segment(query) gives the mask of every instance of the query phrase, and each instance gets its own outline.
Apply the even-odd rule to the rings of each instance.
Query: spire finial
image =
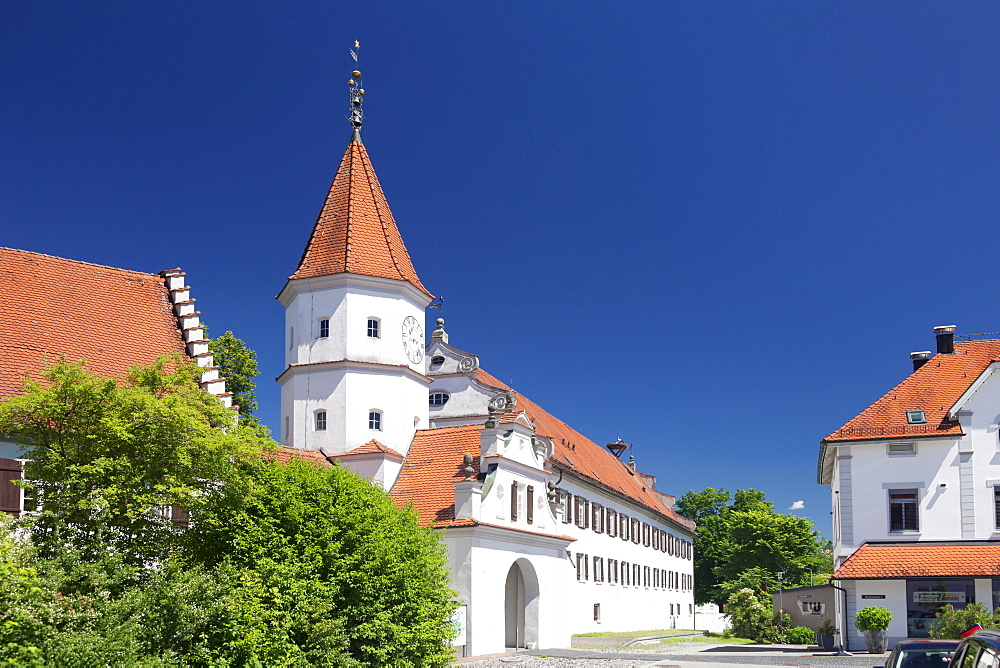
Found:
[[[364,118],[362,103],[365,91],[362,87],[361,78],[362,74],[360,70],[354,69],[348,82],[350,93],[350,99],[351,109],[349,119],[354,129],[352,137],[352,141],[361,141],[360,130],[362,126]],[[358,54],[360,50],[360,45],[358,40],[354,40],[354,48],[349,51],[356,64],[358,64]]]

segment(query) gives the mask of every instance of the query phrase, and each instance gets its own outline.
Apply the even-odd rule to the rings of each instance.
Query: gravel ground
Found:
[[[456,665],[472,668],[500,668],[518,666],[534,668],[552,667],[631,668],[659,663],[689,662],[707,664],[717,663],[742,665],[787,666],[820,666],[824,668],[871,668],[883,662],[884,657],[860,653],[853,656],[841,657],[824,654],[812,657],[809,651],[787,653],[783,655],[767,654],[752,651],[720,654],[701,651],[711,647],[700,643],[678,643],[669,648],[644,649],[640,646],[597,649],[549,650],[552,656],[533,656],[521,653],[468,662]],[[558,653],[567,656],[554,656]],[[602,654],[610,655],[603,659]]]

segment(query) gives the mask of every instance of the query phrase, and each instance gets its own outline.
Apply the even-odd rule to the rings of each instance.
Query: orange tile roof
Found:
[[[60,258],[28,251],[0,247],[0,398],[21,393],[24,374],[46,367],[58,356],[65,355],[71,362],[86,358],[90,371],[112,377],[121,377],[134,365],[151,363],[161,354],[186,351],[165,283],[162,276]]]
[[[859,579],[973,576],[1000,577],[1000,543],[952,544],[914,542],[910,543],[877,544],[865,543],[849,557],[832,576],[837,579]]]
[[[631,470],[604,447],[598,445],[521,394],[517,392],[517,410],[525,412],[530,420],[536,425],[536,433],[552,439],[554,446],[553,464],[585,479],[592,484],[617,494],[626,496],[644,506],[664,516],[674,523],[690,530],[694,530],[694,522],[667,508],[663,501],[652,488],[641,476],[633,475]],[[476,379],[484,384],[501,389],[512,389],[482,369],[476,369]]]
[[[938,354],[846,424],[825,438],[824,442],[834,442],[891,438],[962,435],[959,423],[948,420],[947,413],[959,398],[993,361],[1000,359],[1000,340],[975,340],[971,341],[955,341],[953,355]],[[924,410],[927,421],[927,425],[907,425],[906,410]]]
[[[284,464],[293,461],[305,461],[326,466],[331,466],[332,462],[323,453],[313,450],[300,449],[286,446],[280,446],[276,449],[265,453],[265,457]]]
[[[463,459],[464,454],[473,455],[474,477],[479,475],[480,435],[481,426],[471,425],[418,430],[411,444],[401,471],[389,494],[400,504],[412,503],[422,523],[443,526],[474,525],[471,521],[461,520],[456,522],[454,518],[455,482],[465,478]]]
[[[352,140],[348,145],[296,271],[290,278],[294,279],[315,277],[341,273],[351,273],[407,281],[426,294],[430,294],[419,280],[364,146],[360,141]]]
[[[352,450],[339,456],[363,455],[376,454],[387,454],[402,459],[403,455],[394,449],[381,443],[377,439],[373,439],[368,442]]]

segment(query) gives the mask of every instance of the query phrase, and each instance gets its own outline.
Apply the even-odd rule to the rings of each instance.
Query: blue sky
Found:
[[[273,2],[40,2],[0,4],[0,66],[4,83],[0,128],[2,245],[150,272],[182,266],[214,335],[231,329],[259,353],[261,417],[276,426],[283,312],[273,297],[294,269],[350,134],[346,119],[350,44],[360,39],[366,98],[365,142],[423,283],[443,298],[451,343],[479,354],[484,367],[600,443],[626,439],[641,469],[658,476],[658,488],[676,494],[708,486],[757,487],[783,510],[798,500],[825,535],[830,534],[827,490],[814,483],[818,442],[908,374],[908,352],[933,348],[932,326],[957,323],[960,334],[1000,331],[996,260],[1000,172],[999,5],[994,3],[872,2],[393,3]]]

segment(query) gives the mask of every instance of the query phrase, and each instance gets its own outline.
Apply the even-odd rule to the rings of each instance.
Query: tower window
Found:
[[[329,319],[324,318],[319,320],[319,331],[318,338],[327,338],[329,335]]]
[[[315,412],[315,430],[320,431],[326,430],[327,426],[327,414],[325,410],[321,410]]]
[[[377,410],[369,411],[369,429],[381,431],[382,429],[382,412]]]
[[[439,367],[445,363],[445,357],[438,355],[440,356],[435,356],[431,358],[430,363],[432,367]]]
[[[434,392],[429,395],[429,406],[442,406],[446,404],[450,397],[447,393],[443,392]]]
[[[369,318],[367,322],[367,336],[373,338],[380,338],[380,320],[376,318]]]

